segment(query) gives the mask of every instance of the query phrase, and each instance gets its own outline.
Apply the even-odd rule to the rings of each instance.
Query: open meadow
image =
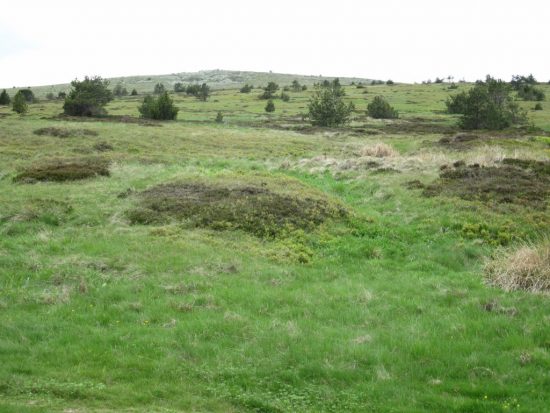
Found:
[[[221,84],[205,103],[184,93],[170,93],[179,111],[176,121],[141,120],[137,109],[157,79],[138,90],[139,95],[118,98],[107,104],[108,117],[82,118],[61,115],[63,100],[44,100],[45,88],[24,116],[0,105],[0,412],[407,412],[550,412],[550,286],[503,284],[491,279],[510,252],[548,244],[550,237],[550,102],[534,112],[534,102],[518,102],[528,113],[528,124],[499,131],[461,131],[456,116],[444,112],[448,95],[471,88],[471,84],[459,83],[456,91],[444,84],[351,85],[360,79],[345,79],[345,101],[356,104],[350,124],[336,128],[320,128],[303,119],[313,88],[288,93],[288,103],[275,98],[275,112],[265,113],[266,100],[257,98],[270,77],[265,73],[250,93],[239,93],[238,86]],[[399,120],[371,119],[365,112],[368,103],[381,94],[399,111]],[[282,88],[293,78],[276,78]],[[550,84],[540,86],[550,97]],[[220,111],[224,121],[214,121]]]

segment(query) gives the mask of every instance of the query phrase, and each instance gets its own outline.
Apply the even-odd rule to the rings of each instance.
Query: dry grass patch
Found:
[[[67,159],[53,159],[39,162],[28,167],[15,177],[14,181],[19,182],[32,183],[38,181],[49,181],[58,182],[79,180],[99,176],[109,176],[109,161],[102,158],[71,158]]]
[[[520,290],[525,290],[533,292],[546,292],[550,291],[550,241],[547,240],[537,245],[524,245],[514,249],[502,249],[498,251],[492,259],[487,262],[484,269],[487,281],[491,284],[499,287],[507,291]]]
[[[392,146],[381,142],[365,146],[360,149],[360,155],[363,156],[378,157],[376,158],[395,157],[400,155]]]

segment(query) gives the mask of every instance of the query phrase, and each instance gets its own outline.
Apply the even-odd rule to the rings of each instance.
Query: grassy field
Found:
[[[480,164],[499,176],[504,158],[546,161],[550,158],[550,103],[541,111],[530,110],[534,103],[522,101],[531,122],[524,128],[495,132],[478,131],[461,140],[455,117],[444,113],[444,101],[450,92],[445,85],[346,86],[346,91],[358,108],[350,125],[340,129],[315,129],[302,120],[311,90],[292,94],[289,102],[275,101],[276,112],[267,116],[258,88],[246,95],[234,89],[216,90],[207,103],[181,94],[174,97],[180,110],[177,122],[139,121],[137,108],[143,96],[113,100],[107,107],[110,117],[95,120],[60,117],[61,101],[34,103],[25,117],[0,107],[0,412],[546,412],[550,405],[550,305],[547,294],[502,290],[485,282],[483,263],[502,247],[512,248],[549,237],[550,217],[547,206],[550,184],[541,177],[540,186],[504,202],[465,196],[476,183],[439,179],[443,166]],[[91,165],[109,162],[109,174],[81,180],[45,182],[27,179],[24,174],[45,165],[78,165],[84,159]],[[400,111],[400,120],[385,121],[366,118],[366,104],[379,93]],[[500,185],[510,184],[505,196],[513,196],[520,186],[513,174]],[[218,110],[224,114],[224,123],[214,122]]]

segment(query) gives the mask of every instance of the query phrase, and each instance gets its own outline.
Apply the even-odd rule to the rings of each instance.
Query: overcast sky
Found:
[[[550,0],[452,0],[385,0],[381,1],[237,0],[154,1],[98,0],[90,1],[44,0],[2,1],[0,17],[0,87],[26,86],[62,83],[88,75],[114,76],[160,74],[207,69],[232,69],[332,76],[353,76],[411,82],[452,75],[457,79],[475,80],[489,73],[508,80],[512,75],[533,73],[539,80],[549,81],[550,77],[549,30]]]

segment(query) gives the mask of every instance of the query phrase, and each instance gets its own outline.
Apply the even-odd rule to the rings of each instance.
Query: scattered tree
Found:
[[[156,98],[149,95],[145,97],[141,106],[139,109],[142,118],[161,120],[175,120],[179,110],[173,103],[173,101],[165,90],[161,95]]]
[[[386,81],[386,85],[394,85],[394,81],[390,79]]]
[[[301,91],[302,89],[302,87],[298,81],[299,80],[295,80],[297,79],[293,80],[291,85],[292,91],[297,92]]]
[[[273,100],[269,99],[265,107],[265,111],[269,113],[274,112],[275,110],[275,106]]]
[[[198,84],[191,84],[186,87],[186,93],[187,95],[198,96],[201,86]]]
[[[9,105],[11,101],[11,99],[9,95],[6,91],[5,88],[0,94],[0,105]]]
[[[376,96],[371,103],[368,104],[367,108],[367,112],[370,117],[377,119],[395,119],[399,116],[397,111],[387,102],[383,96]]]
[[[205,83],[204,82],[201,86],[197,97],[201,100],[204,101],[205,101],[209,98],[210,94],[210,87]]]
[[[545,95],[544,91],[540,89],[535,87],[538,83],[532,74],[527,76],[523,76],[517,75],[513,76],[510,84],[515,91],[517,91],[519,97],[524,100],[529,101],[541,101],[545,100]]]
[[[65,99],[63,108],[65,114],[76,116],[98,116],[106,113],[104,106],[113,99],[112,92],[108,89],[109,81],[98,76],[90,78],[86,76],[84,80],[80,81],[76,79],[71,82],[72,87]]]
[[[282,92],[280,97],[284,102],[288,102],[290,99],[290,95],[284,92]]]
[[[27,103],[32,103],[35,101],[35,97],[34,94],[30,88],[25,88],[27,89],[20,89],[21,94],[23,95]]]
[[[48,92],[46,95],[46,99],[49,100],[54,100],[55,98],[55,96],[53,92]]]
[[[306,85],[302,85],[302,89],[301,87],[302,91],[306,91],[307,90],[307,86]]]
[[[272,99],[275,97],[275,93],[277,92],[279,88],[278,84],[272,81],[268,83],[268,84],[264,89],[264,90],[263,94],[259,97],[262,99]]]
[[[133,90],[132,88],[131,95],[132,96],[137,96],[138,94],[137,90],[134,88]]]
[[[60,91],[57,96],[57,99],[62,100],[64,100],[65,99],[67,95],[66,92]]]
[[[20,114],[25,114],[28,110],[28,106],[27,101],[24,94],[20,89],[15,95],[13,99],[12,106],[12,110],[17,113]]]
[[[345,93],[337,78],[331,82],[326,81],[321,84],[315,85],[315,90],[313,95],[310,99],[308,107],[309,111],[309,118],[313,125],[327,127],[336,127],[348,122],[351,114],[355,108],[352,102],[346,104],[343,99]]]
[[[154,86],[154,90],[153,93],[157,95],[163,94],[166,90],[164,85],[162,83],[158,83]]]
[[[525,113],[521,110],[511,95],[512,89],[511,85],[501,80],[497,80],[488,75],[485,81],[478,80],[473,88],[467,92],[463,92],[451,98],[447,102],[447,107],[462,115],[459,123],[462,128],[467,129],[487,129],[496,130],[503,129],[517,123],[523,123],[526,119]]]
[[[252,91],[253,87],[252,85],[246,84],[240,89],[240,93],[250,93]]]
[[[178,82],[174,84],[174,92],[178,93],[183,92],[185,92],[186,89],[182,82]]]
[[[127,90],[123,85],[122,83],[118,83],[114,88],[113,91],[113,95],[117,97],[127,96],[128,95],[128,91]]]
[[[215,118],[216,123],[223,123],[223,115],[221,111],[218,111],[217,113],[216,120]]]

